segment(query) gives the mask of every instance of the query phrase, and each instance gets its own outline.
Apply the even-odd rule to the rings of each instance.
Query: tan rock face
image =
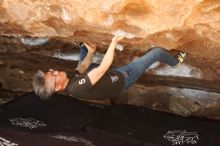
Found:
[[[211,55],[216,58],[220,53],[219,49],[220,43],[220,1],[216,0],[168,0],[164,1],[158,0],[101,0],[55,0],[57,1],[49,0],[0,0],[0,34],[10,34],[25,35],[41,37],[71,37],[77,40],[91,40],[105,46],[110,41],[112,34],[117,34],[124,35],[128,38],[124,42],[125,46],[129,46],[143,48],[144,50],[154,46],[159,46],[169,48],[180,48],[201,56],[207,56]]]
[[[103,49],[104,52],[114,34],[123,35],[126,37],[121,43],[125,48],[123,52],[118,53],[116,61],[118,65],[130,62],[136,56],[147,50],[151,47],[163,47],[169,49],[173,48],[178,49],[185,50],[190,53],[186,63],[192,68],[192,72],[200,72],[200,78],[211,80],[219,80],[220,74],[220,0],[168,0],[164,1],[158,0],[96,0],[44,0],[0,0],[0,34],[29,36],[36,37],[55,37],[67,41],[90,41],[98,43],[99,47]]]

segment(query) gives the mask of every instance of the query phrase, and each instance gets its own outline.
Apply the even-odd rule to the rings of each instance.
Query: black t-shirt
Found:
[[[123,75],[119,72],[110,69],[110,70],[106,72],[102,78],[94,85],[92,85],[89,78],[87,74],[85,75],[76,75],[75,73],[69,76],[69,80],[70,79],[66,88],[67,93],[71,95],[76,98],[91,99],[107,99],[115,97],[121,92],[123,88],[123,84],[124,80]]]

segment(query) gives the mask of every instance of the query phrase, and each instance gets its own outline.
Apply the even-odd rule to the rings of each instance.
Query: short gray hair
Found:
[[[33,82],[33,87],[36,94],[42,99],[47,99],[55,92],[54,89],[51,89],[46,86],[46,83],[44,78],[45,74],[45,72],[44,74],[41,70],[37,70],[39,71],[34,75]]]

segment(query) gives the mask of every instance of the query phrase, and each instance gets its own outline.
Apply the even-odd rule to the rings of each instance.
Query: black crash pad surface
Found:
[[[44,135],[31,134],[29,133],[21,132],[2,129],[0,129],[0,145],[3,146],[19,146],[17,145],[26,146],[34,146],[32,145],[41,146],[62,146],[60,145],[70,146],[74,144],[70,142],[58,139],[51,138]],[[79,146],[81,145],[76,145]]]
[[[38,118],[39,117],[34,117],[34,116],[22,113],[19,113],[15,111],[12,111],[3,107],[1,107],[0,110],[0,129],[8,129],[14,131],[18,131],[32,133],[40,133],[57,132],[62,130],[62,125],[57,124],[52,122],[48,122]]]
[[[23,146],[136,146],[132,144],[127,142],[117,140],[112,138],[106,137],[99,135],[94,135],[96,134],[91,135],[85,132],[67,133],[59,133],[39,134],[33,134],[17,131],[13,131],[4,129],[0,129],[0,145],[5,146],[14,146],[18,145]]]
[[[61,95],[57,95],[53,96],[50,100],[45,101],[38,98],[35,94],[31,93],[21,97],[15,100],[0,107],[0,145],[6,143],[13,145],[13,144],[32,146],[44,145],[63,146],[63,145],[90,146],[141,146],[136,144],[125,141],[87,132],[83,129],[91,122],[95,121],[99,117],[103,116],[104,113],[109,110],[109,107],[105,107],[100,105],[94,106],[88,105],[75,99],[71,99],[70,97],[65,97]]]
[[[203,146],[214,146],[217,139],[217,134],[220,130],[220,123],[197,118],[186,118],[174,115],[149,110],[145,108],[125,105],[119,105],[115,106],[103,116],[90,125],[86,129],[91,132],[97,133],[113,137],[117,137],[123,139],[131,138],[133,141],[134,139],[141,140],[146,145],[158,146],[161,145],[179,145],[183,146],[188,145]]]
[[[30,115],[30,116],[37,117],[42,120],[48,123],[50,123],[62,125],[62,127],[56,127],[65,130],[77,130],[81,129],[86,125],[98,118],[100,116],[104,114],[108,108],[104,107],[99,107],[99,108],[88,105],[81,102],[79,100],[57,94],[52,96],[51,98],[47,100],[43,100],[41,99],[33,93],[31,93],[24,96],[20,97],[13,101],[4,105],[4,109],[5,108],[18,112]]]
[[[21,145],[51,145],[55,146],[59,145],[106,146],[171,146],[175,145],[184,146],[220,146],[220,122],[216,122],[197,118],[188,117],[186,118],[179,116],[153,111],[146,108],[126,105],[107,106],[96,105],[98,106],[92,106],[84,103],[78,100],[60,95],[55,95],[48,100],[42,100],[33,93],[30,93],[0,107],[0,145],[5,146],[4,142],[9,142]]]

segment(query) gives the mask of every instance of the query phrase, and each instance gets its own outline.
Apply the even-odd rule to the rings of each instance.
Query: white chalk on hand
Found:
[[[117,50],[122,51],[123,51],[123,46],[119,44],[117,44],[116,47]]]
[[[134,38],[134,34],[127,32],[126,32],[122,30],[118,30],[112,33],[116,36],[122,36],[128,39],[130,39]]]

